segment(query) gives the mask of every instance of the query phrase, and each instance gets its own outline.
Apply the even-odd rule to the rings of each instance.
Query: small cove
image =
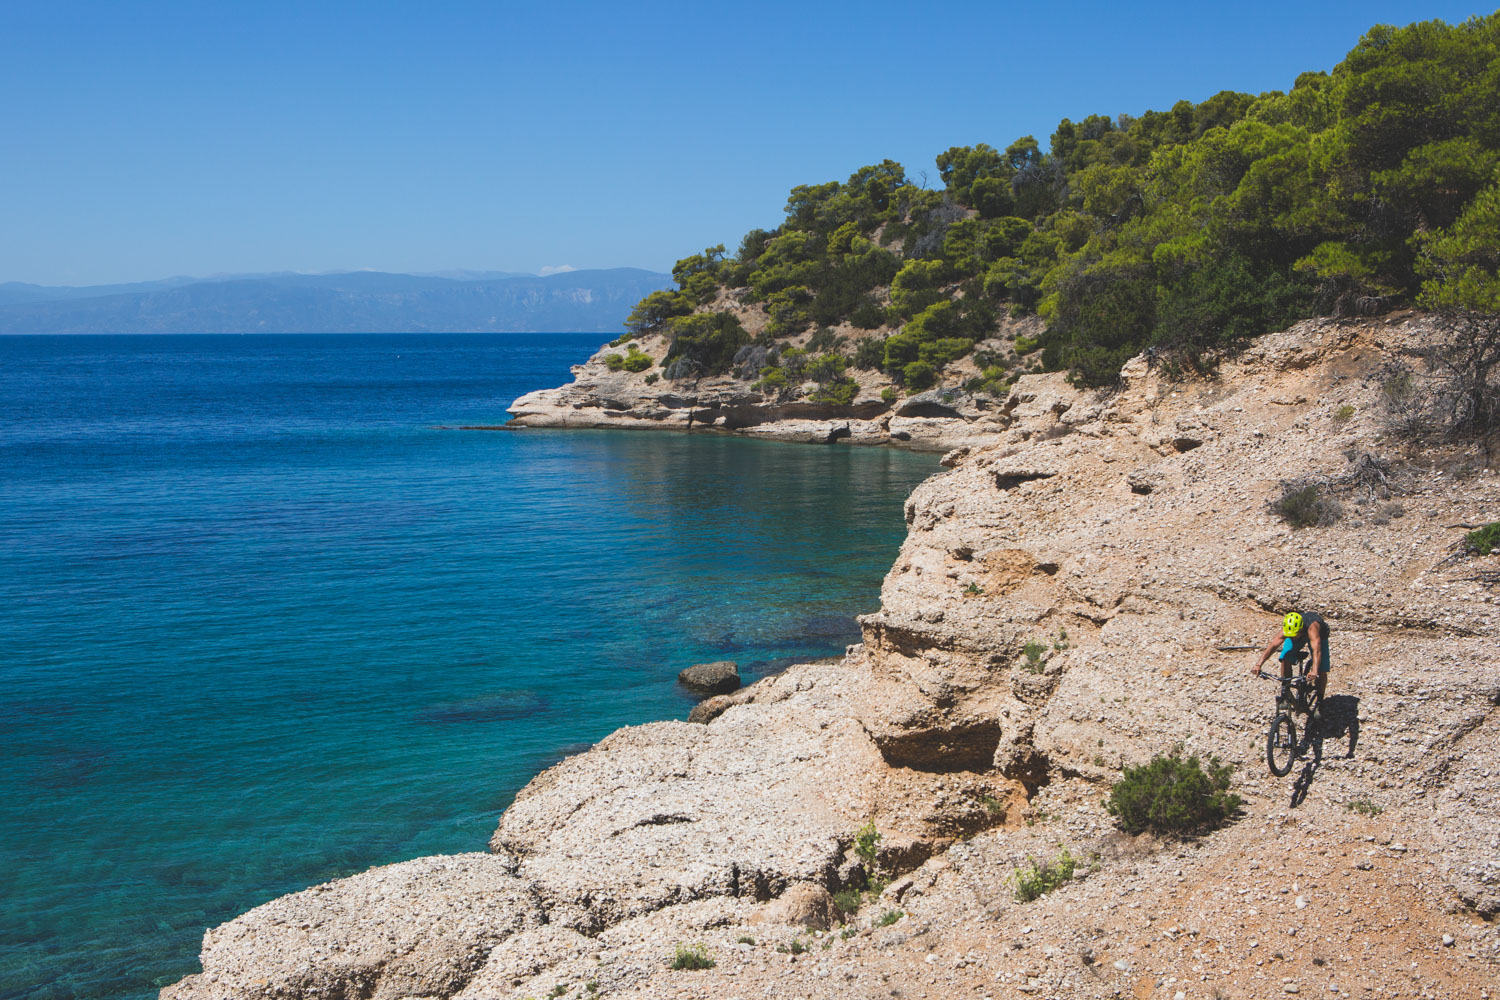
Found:
[[[441,426],[497,423],[515,395],[560,382],[598,345],[599,334],[516,335],[221,336],[0,338],[0,596],[9,612],[0,626],[0,783],[6,865],[0,877],[0,998],[143,997],[194,968],[201,930],[279,894],[374,865],[427,854],[482,849],[501,809],[537,771],[623,725],[684,716],[692,703],[672,682],[679,668],[705,659],[736,659],[750,680],[795,659],[833,654],[858,637],[851,616],[877,607],[879,583],[903,538],[902,499],[937,467],[935,457],[887,450],[784,445],[707,435],[581,431],[457,432]]]

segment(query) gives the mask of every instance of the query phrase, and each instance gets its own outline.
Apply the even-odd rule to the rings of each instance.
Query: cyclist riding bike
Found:
[[[1282,636],[1267,645],[1252,670],[1252,675],[1259,676],[1266,660],[1279,650],[1283,682],[1283,698],[1290,701],[1288,683],[1292,674],[1292,667],[1304,649],[1309,649],[1311,653],[1309,677],[1314,683],[1317,697],[1312,713],[1314,719],[1321,720],[1321,707],[1330,665],[1329,648],[1329,627],[1324,617],[1314,611],[1305,615],[1294,611],[1284,616]]]

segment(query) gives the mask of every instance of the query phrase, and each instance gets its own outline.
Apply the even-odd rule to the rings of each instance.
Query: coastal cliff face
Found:
[[[859,643],[839,660],[800,666],[702,706],[707,723],[663,722],[625,729],[536,777],[502,818],[486,853],[410,860],[275,900],[205,934],[202,972],[162,991],[166,1000],[221,998],[942,996],[1195,997],[1379,991],[1385,996],[1486,996],[1500,975],[1500,594],[1459,546],[1466,526],[1496,518],[1500,481],[1491,468],[1405,460],[1385,429],[1382,365],[1433,334],[1421,315],[1355,324],[1312,321],[1264,338],[1209,380],[1172,381],[1139,357],[1112,396],[1074,390],[1058,375],[1024,375],[1004,398],[944,439],[964,441],[905,505],[909,533]],[[1118,833],[1100,802],[1121,771],[1174,747],[1231,762],[1245,809],[1233,823],[1196,841],[1164,842]],[[1255,653],[1217,648],[1266,644],[1289,608],[1321,610],[1332,624],[1332,668],[1325,723],[1288,779],[1268,775],[1263,747],[1275,686],[1247,676]],[[1344,508],[1336,523],[1294,531],[1267,509],[1286,481],[1311,477]],[[1064,846],[1083,861],[1075,878],[1038,901],[1016,902],[1012,872],[1030,856],[1050,859]],[[830,929],[831,893],[865,887],[874,874],[855,833],[873,823],[883,893]],[[670,970],[676,947],[699,942],[718,964],[704,971]]]

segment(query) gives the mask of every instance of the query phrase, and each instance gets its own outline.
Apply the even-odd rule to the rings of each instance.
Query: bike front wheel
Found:
[[[1297,743],[1295,723],[1289,714],[1281,713],[1272,722],[1267,738],[1267,760],[1270,771],[1278,777],[1286,776],[1292,768],[1295,759]]]

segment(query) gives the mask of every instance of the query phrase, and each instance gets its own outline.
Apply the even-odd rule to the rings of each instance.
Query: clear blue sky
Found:
[[[1370,25],[1437,18],[1454,21],[1489,10],[1443,0],[1145,4],[1037,2],[857,3],[231,3],[72,3],[65,0],[10,0],[0,9],[0,280],[78,284],[228,272],[370,268],[411,272],[463,268],[535,271],[546,266],[667,268],[680,256],[778,222],[790,186],[846,177],[859,166],[890,157],[937,180],[932,157],[951,145],[1004,144],[1027,132],[1045,141],[1059,117],[1141,112],[1225,90],[1288,89],[1298,71],[1331,68]]]

